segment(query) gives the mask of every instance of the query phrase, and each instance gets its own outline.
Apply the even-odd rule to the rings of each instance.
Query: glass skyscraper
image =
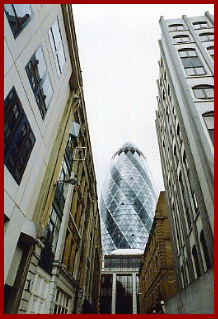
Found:
[[[154,215],[156,203],[156,195],[148,165],[145,156],[140,152],[136,146],[131,143],[126,143],[116,152],[112,158],[111,163],[104,182],[100,203],[100,207],[102,222],[102,242],[104,255],[108,255],[113,251],[117,249],[138,249],[144,251],[145,246],[148,238]]]

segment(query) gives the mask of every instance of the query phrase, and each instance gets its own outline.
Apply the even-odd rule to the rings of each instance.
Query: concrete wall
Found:
[[[165,305],[167,314],[214,314],[214,269],[212,269],[199,278],[196,282],[187,287],[179,294],[168,300],[168,301]]]

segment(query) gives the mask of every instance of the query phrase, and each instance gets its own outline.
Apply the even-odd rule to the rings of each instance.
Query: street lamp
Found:
[[[68,184],[75,185],[77,181],[77,179],[75,176],[74,178],[66,179],[68,180],[55,181],[54,186],[61,185],[59,186],[63,186],[63,184]]]

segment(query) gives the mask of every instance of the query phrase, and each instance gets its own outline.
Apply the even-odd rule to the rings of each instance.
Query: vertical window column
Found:
[[[16,91],[14,87],[13,87],[6,98],[4,102],[4,163],[13,177],[17,183],[19,185],[26,168],[29,159],[34,145],[36,140],[21,104]]]
[[[42,119],[44,119],[46,113],[51,99],[53,94],[53,91],[50,79],[46,65],[43,52],[41,47],[39,47],[33,55],[27,65],[25,69],[32,89],[39,109]]]
[[[62,73],[66,60],[63,44],[63,42],[60,29],[58,18],[57,17],[49,31],[49,37],[53,53],[54,53],[56,68],[59,76]]]

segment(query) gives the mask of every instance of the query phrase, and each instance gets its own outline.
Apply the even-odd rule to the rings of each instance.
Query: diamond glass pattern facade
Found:
[[[102,241],[104,254],[106,255],[117,249],[139,249],[144,250],[152,223],[156,202],[156,196],[150,173],[146,159],[142,153],[132,143],[127,143],[117,151],[112,158],[110,166],[105,180],[101,197],[100,205],[102,221]]]

